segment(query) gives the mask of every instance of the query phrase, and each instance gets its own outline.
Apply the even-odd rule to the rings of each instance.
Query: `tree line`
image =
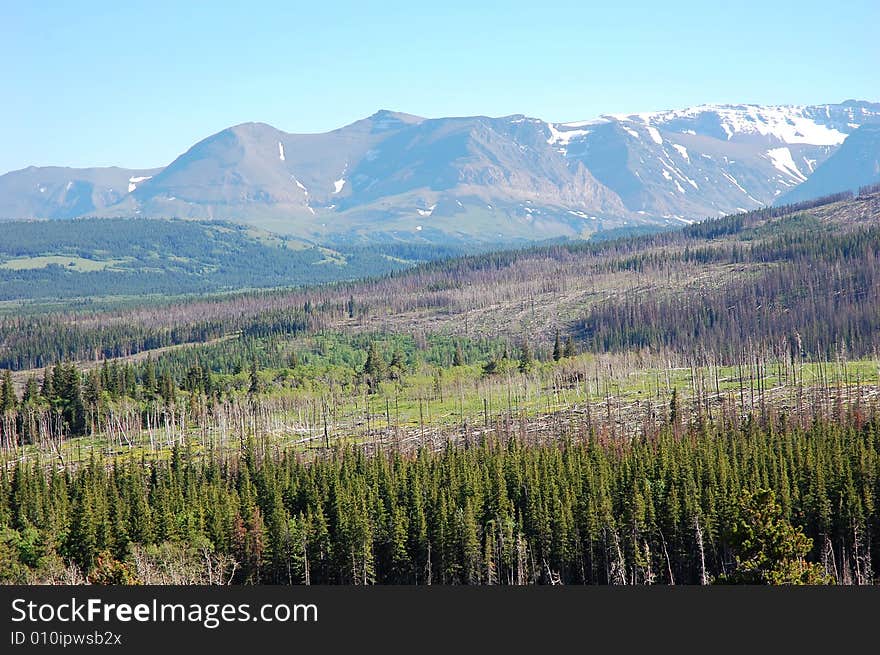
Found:
[[[304,453],[281,452],[250,438],[239,456],[199,456],[177,446],[166,459],[91,460],[81,467],[48,468],[36,462],[10,462],[0,473],[0,580],[54,580],[70,569],[95,582],[157,581],[156,571],[178,566],[177,581],[221,578],[232,583],[423,584],[597,584],[814,583],[867,584],[875,580],[880,551],[880,418],[855,408],[839,420],[817,420],[803,427],[785,419],[684,423],[674,396],[665,419],[633,440],[622,440],[573,422],[538,437],[519,435],[514,424],[495,438],[473,437],[462,447],[381,452],[372,456],[353,446]]]

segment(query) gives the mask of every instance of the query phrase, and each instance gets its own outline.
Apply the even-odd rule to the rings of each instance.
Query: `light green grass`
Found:
[[[130,259],[110,259],[98,260],[69,255],[48,255],[46,256],[37,256],[23,257],[10,259],[0,264],[0,268],[10,270],[32,270],[45,268],[53,264],[59,265],[75,272],[88,272],[104,270],[124,263]]]

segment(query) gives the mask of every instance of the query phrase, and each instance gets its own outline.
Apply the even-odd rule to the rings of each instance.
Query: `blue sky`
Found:
[[[848,3],[774,1],[722,3],[692,1],[587,3],[583,2],[345,2],[129,2],[0,2],[0,172],[32,165],[112,165],[147,167],[165,165],[196,141],[230,125],[247,121],[264,121],[289,132],[315,132],[333,129],[384,108],[429,116],[523,113],[553,121],[588,119],[603,113],[646,111],[709,102],[750,102],[771,104],[837,102],[850,98],[880,101],[880,1],[854,0]]]

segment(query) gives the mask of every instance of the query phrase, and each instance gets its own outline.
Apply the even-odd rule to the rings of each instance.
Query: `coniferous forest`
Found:
[[[131,461],[111,463],[96,455],[74,469],[45,471],[36,464],[15,465],[0,481],[5,530],[2,557],[4,578],[27,580],[32,574],[54,580],[76,575],[68,561],[92,581],[393,584],[696,584],[708,582],[871,583],[879,556],[880,420],[854,416],[796,427],[779,418],[775,423],[686,427],[668,422],[624,444],[578,426],[534,441],[509,434],[435,451],[365,453],[353,448],[337,448],[316,459],[267,451],[254,443],[246,444],[239,459],[197,458],[182,448],[174,448],[165,462]],[[790,534],[778,534],[780,524],[789,526]]]
[[[792,206],[749,212],[661,233],[549,245],[431,261],[369,279],[267,291],[242,291],[211,296],[34,303],[0,307],[0,578],[3,582],[127,584],[875,584],[880,566],[880,303],[878,277],[880,194],[867,189]]]

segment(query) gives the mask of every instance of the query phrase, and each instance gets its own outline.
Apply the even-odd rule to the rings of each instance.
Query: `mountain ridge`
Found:
[[[796,105],[705,104],[687,108],[629,114],[607,114],[590,120],[556,123],[523,115],[428,118],[385,109],[326,133],[292,134],[260,122],[241,123],[207,136],[160,169],[83,169],[31,167],[0,176],[0,218],[54,218],[127,216],[233,220],[312,240],[491,240],[499,237],[527,239],[588,236],[598,230],[643,224],[682,223],[773,204],[789,197],[839,151],[836,180],[859,168],[870,152],[850,162],[842,145],[865,124],[880,124],[880,104],[849,99],[840,104]],[[819,183],[820,195],[838,190]],[[858,174],[859,180],[873,181],[870,175]]]

